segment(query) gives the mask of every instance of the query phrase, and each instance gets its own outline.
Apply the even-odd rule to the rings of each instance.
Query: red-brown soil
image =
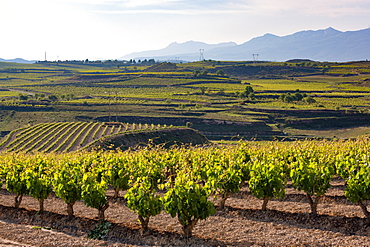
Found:
[[[113,191],[108,191],[110,206],[106,212],[106,219],[112,223],[111,230],[106,241],[88,239],[86,234],[98,224],[96,218],[98,210],[85,207],[82,202],[77,202],[74,208],[76,217],[69,221],[66,215],[66,205],[59,199],[52,195],[45,201],[45,213],[37,215],[38,201],[25,195],[20,209],[13,208],[14,195],[4,189],[0,190],[0,246],[370,246],[370,229],[359,206],[351,204],[343,195],[344,183],[338,180],[333,182],[333,186],[321,201],[318,207],[318,216],[314,217],[309,214],[310,207],[304,194],[293,189],[288,186],[286,198],[282,200],[273,200],[269,202],[267,211],[260,211],[262,202],[251,195],[246,187],[226,201],[226,210],[217,213],[205,220],[198,223],[193,232],[194,236],[188,239],[183,239],[181,228],[176,218],[172,218],[166,213],[153,217],[149,224],[151,234],[141,235],[139,222],[136,215],[127,208],[121,192],[119,199],[112,199]]]

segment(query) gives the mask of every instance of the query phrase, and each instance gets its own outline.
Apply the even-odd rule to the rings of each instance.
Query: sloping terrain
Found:
[[[168,129],[163,129],[155,131],[150,131],[130,132],[119,134],[105,138],[102,138],[88,147],[89,149],[100,148],[107,150],[108,149],[118,149],[125,150],[130,147],[134,147],[142,145],[146,145],[149,143],[155,145],[163,145],[167,147],[174,145],[187,145],[185,144],[199,145],[207,143],[209,141],[205,137],[194,130],[189,128],[172,128]]]
[[[11,131],[30,125],[34,126],[41,123],[68,122],[80,121],[89,122],[112,122],[155,124],[181,126],[190,126],[211,140],[228,140],[237,138],[272,140],[276,138],[304,138],[308,137],[329,138],[337,137],[343,129],[363,128],[361,131],[350,131],[342,138],[350,138],[370,133],[369,119],[370,103],[369,92],[370,62],[363,61],[342,63],[326,62],[317,62],[305,59],[294,59],[283,63],[275,62],[249,61],[242,62],[232,61],[206,61],[190,63],[158,63],[151,66],[146,63],[117,61],[103,62],[94,61],[54,62],[44,62],[32,65],[4,63],[0,63],[0,99],[0,133],[2,137]],[[21,149],[42,149],[42,139]],[[59,130],[49,129],[49,137],[56,135]],[[76,130],[89,129],[93,126],[76,126]],[[254,89],[252,94],[246,95],[246,87]],[[300,94],[301,97],[294,101],[291,95]],[[83,137],[76,133],[77,142],[82,141]],[[94,140],[87,138],[82,146]],[[59,149],[69,149],[67,144]],[[15,143],[16,149],[23,143]],[[33,132],[26,137],[32,139]],[[57,145],[63,144],[61,138]],[[289,95],[290,100],[284,100]],[[79,147],[73,146],[71,150]]]
[[[170,132],[171,128],[165,125],[143,124],[127,124],[112,122],[99,123],[87,122],[59,122],[57,123],[43,123],[15,130],[5,137],[3,141],[0,145],[0,151],[29,152],[33,151],[42,152],[67,152],[79,150],[95,143],[105,143],[104,138],[111,137],[108,141],[113,141],[117,147],[124,147],[117,142],[123,142],[125,146],[135,146],[139,143],[148,143],[148,139],[156,139],[156,132],[161,129],[167,129],[169,138],[164,138],[163,142],[173,141],[177,140],[175,136],[180,137],[177,133],[177,128]],[[119,134],[128,133],[135,132],[133,135],[129,135],[130,141],[124,141],[125,137]],[[179,143],[190,143],[192,138],[198,134],[194,134],[188,139],[179,140]],[[146,134],[138,134],[144,132]],[[188,132],[192,130],[185,130]],[[194,144],[200,144],[199,142]]]

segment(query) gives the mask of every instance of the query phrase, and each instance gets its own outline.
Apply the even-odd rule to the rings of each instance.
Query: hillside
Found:
[[[0,62],[5,62],[16,63],[20,63],[29,64],[37,62],[34,60],[26,60],[21,58],[9,59],[4,59],[0,58]]]
[[[165,48],[158,50],[138,52],[132,53],[124,56],[119,59],[143,58],[154,57],[169,56],[170,60],[181,54],[181,59],[190,60],[195,60],[199,59],[199,49],[202,49],[206,52],[212,49],[216,48],[227,47],[231,47],[237,45],[236,43],[232,42],[216,44],[209,44],[202,42],[190,41],[186,41],[188,42],[180,43],[174,42],[170,44]],[[189,54],[190,57],[185,57],[184,54]],[[195,58],[191,59],[194,55],[196,51]]]
[[[88,147],[88,149],[99,149],[108,150],[112,149],[114,150],[118,148],[121,150],[125,150],[131,147],[135,147],[149,144],[159,145],[163,145],[167,147],[177,144],[178,145],[190,144],[195,145],[199,145],[204,144],[208,142],[207,138],[190,128],[174,128],[170,129],[163,129],[155,131],[151,131],[129,132],[112,136],[106,138],[102,138]]]
[[[221,45],[214,47],[208,45],[206,50],[204,44],[200,43],[195,43],[191,52],[188,43],[170,45],[166,48],[161,50],[135,53],[124,56],[123,58],[133,58],[138,59],[149,58],[153,58],[157,60],[173,60],[175,56],[181,60],[198,61],[200,57],[199,49],[204,49],[204,58],[207,59],[229,61],[243,61],[255,59],[263,61],[284,61],[297,58],[314,60],[319,61],[334,61],[338,62],[364,60],[370,59],[370,28],[362,30],[341,32],[330,27],[329,28],[315,31],[311,30],[297,32],[291,35],[281,36],[274,35],[269,33],[259,37],[256,37],[244,43],[237,45],[230,43],[226,43],[230,45]],[[253,54],[258,54],[258,58],[253,56]]]
[[[370,63],[365,61],[344,63],[318,62],[297,59],[284,62],[267,62],[207,61],[188,63],[157,63],[152,65],[119,61],[87,61],[42,62],[35,64],[0,63],[0,137],[18,129],[45,123],[68,122],[119,122],[145,126],[158,125],[189,126],[212,140],[224,140],[255,139],[262,140],[317,137],[324,138],[351,138],[370,133],[369,119]],[[25,151],[37,145],[40,152],[42,146],[36,143],[41,140],[33,139],[35,143],[21,148]],[[249,87],[254,91],[248,96],[245,90]],[[290,101],[284,100],[283,96],[290,96]],[[296,93],[300,98],[292,98]],[[27,138],[32,138],[32,132]]]
[[[3,141],[0,145],[0,151],[29,152],[68,152],[86,148],[95,148],[100,147],[104,149],[113,148],[127,149],[129,147],[134,147],[140,144],[147,144],[151,138],[154,144],[166,143],[168,145],[169,143],[188,144],[186,143],[201,144],[207,142],[207,139],[191,129],[180,129],[168,127],[164,125],[134,124],[113,123],[61,122],[57,123],[43,123],[15,130],[5,137]]]

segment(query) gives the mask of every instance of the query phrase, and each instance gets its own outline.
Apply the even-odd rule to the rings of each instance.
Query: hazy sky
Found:
[[[343,31],[364,29],[370,27],[370,0],[365,0],[0,0],[0,58],[9,59],[19,57],[27,59],[43,60],[46,51],[48,60],[54,60],[58,58],[62,60],[81,59],[117,59],[131,52],[165,48],[171,42],[184,42],[190,40],[214,43],[233,41],[239,44],[247,41],[254,37],[270,33],[281,36],[304,30],[316,30],[331,27]]]

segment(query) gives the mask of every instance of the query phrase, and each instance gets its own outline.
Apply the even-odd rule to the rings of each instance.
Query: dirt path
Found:
[[[17,224],[0,220],[0,247],[25,247],[48,246],[103,246],[107,244],[103,241],[91,240],[69,235],[68,234],[49,229],[31,225],[23,224]]]
[[[14,230],[15,231],[18,233],[20,232],[18,231],[26,232],[27,230],[26,226],[22,226],[20,225],[14,224],[0,220],[0,230],[1,228],[0,235],[0,247],[22,247],[32,247],[35,245],[29,245],[24,243],[18,242],[4,238],[5,235],[5,237],[11,235],[9,234],[14,234]]]
[[[34,95],[36,95],[34,94],[38,92],[32,92],[24,90],[15,89],[11,88],[6,88],[10,91],[12,91],[17,92],[21,94]]]
[[[0,239],[0,247],[34,247],[31,245],[27,245],[17,242],[1,238]]]

